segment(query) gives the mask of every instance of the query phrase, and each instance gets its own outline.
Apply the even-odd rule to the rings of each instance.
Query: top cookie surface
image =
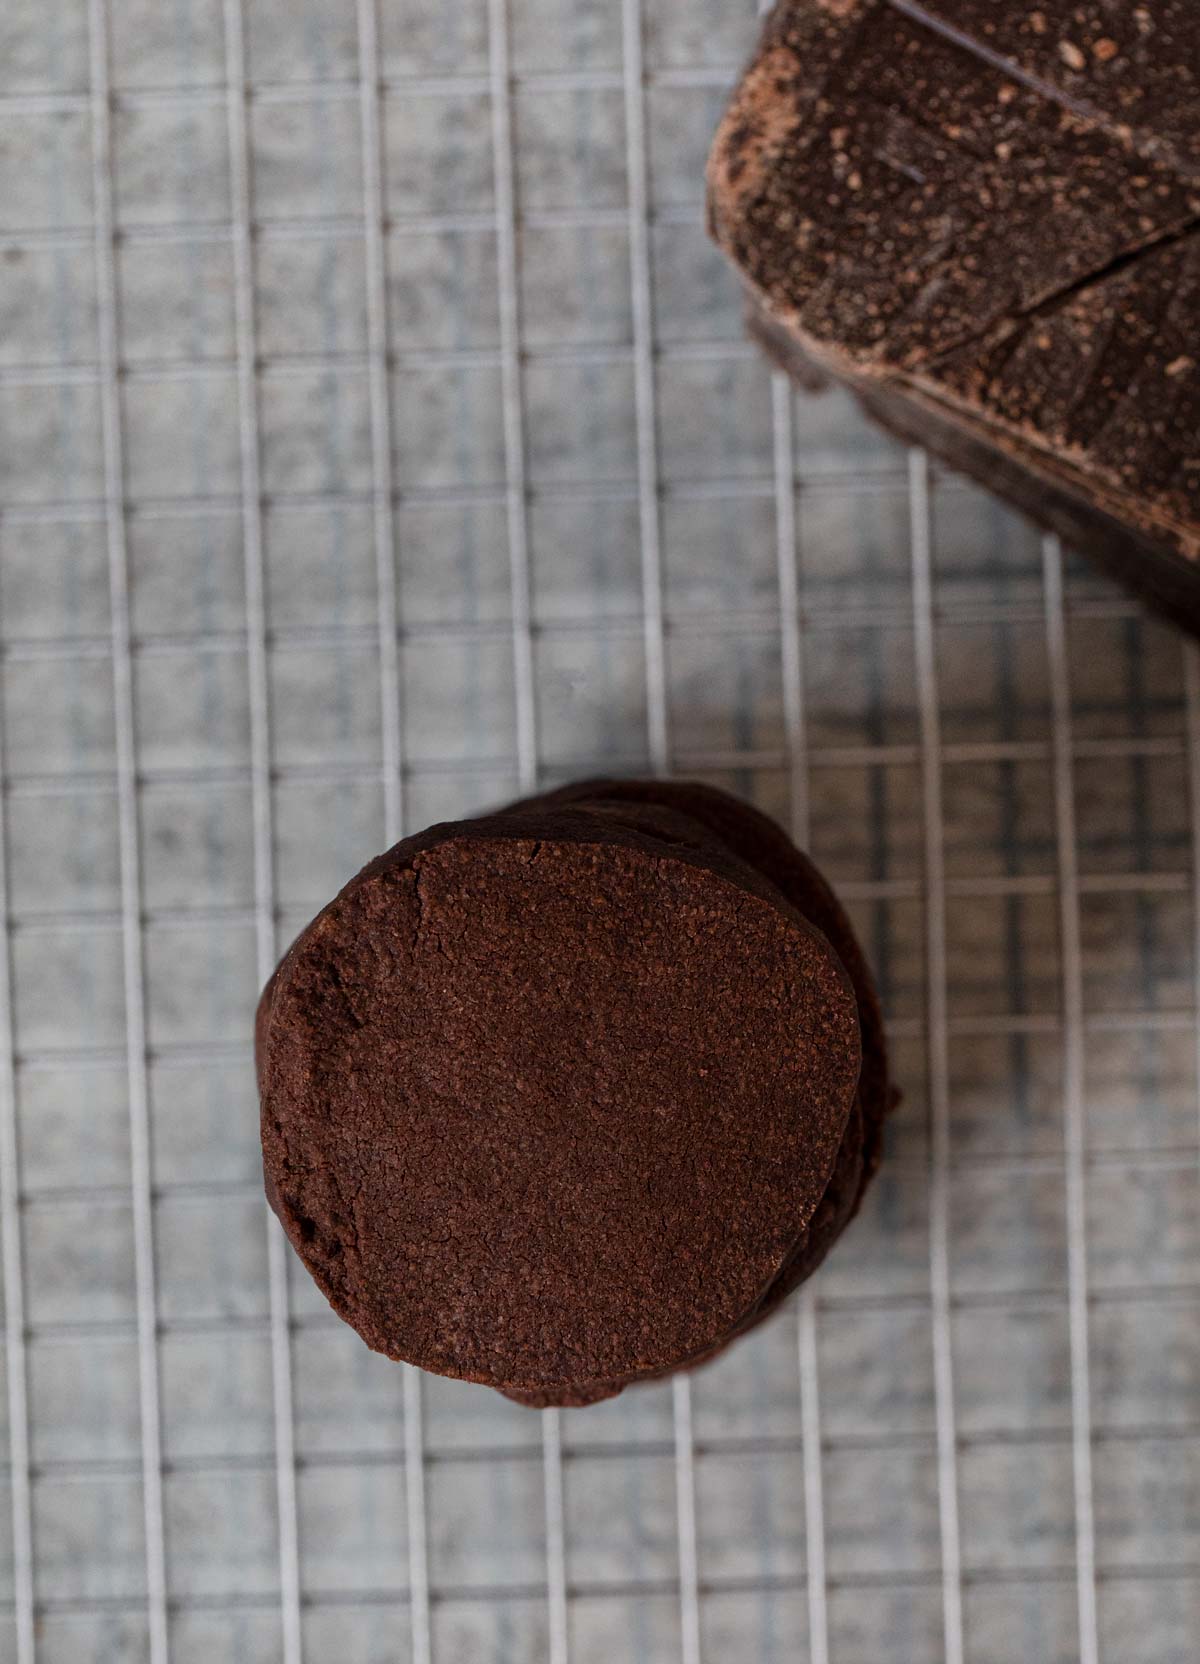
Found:
[[[337,1310],[377,1349],[438,1372],[531,1390],[646,1373],[702,1353],[727,1334],[772,1280],[826,1190],[859,1080],[860,1046],[855,996],[833,948],[762,879],[724,851],[563,809],[434,829],[374,862],[313,923],[285,959],[264,1000],[259,1061],[267,1183],[294,1244]]]

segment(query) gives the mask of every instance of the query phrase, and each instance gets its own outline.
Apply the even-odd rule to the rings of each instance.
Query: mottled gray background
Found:
[[[5,0],[0,13],[0,616],[4,787],[0,1117],[7,1391],[0,1387],[0,1657],[22,1664],[385,1664],[771,1664],[1186,1663],[1200,1633],[1200,1233],[1196,923],[1200,676],[1182,642],[1002,508],[866,427],[842,395],[791,397],[743,341],[737,288],[701,232],[701,176],[707,141],[755,22],[742,0],[380,0],[210,0]],[[694,1380],[548,1418],[376,1359],[334,1319],[269,1227],[259,1184],[249,1038],[254,992],[275,948],[395,833],[582,772],[657,768],[718,781],[792,823],[848,899],[882,982],[906,1099],[864,1214],[807,1296]]]

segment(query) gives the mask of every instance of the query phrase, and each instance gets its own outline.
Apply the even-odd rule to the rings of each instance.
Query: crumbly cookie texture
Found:
[[[852,1213],[877,1159],[880,1126],[890,1098],[881,1024],[869,977],[842,911],[811,865],[765,817],[709,787],[599,781],[512,806],[498,815],[434,828],[374,860],[303,932],[264,991],[256,1028],[266,1190],[299,1255],[335,1308],[377,1350],[441,1373],[487,1383],[528,1404],[592,1402],[639,1378],[700,1362],[766,1313],[817,1263]]]

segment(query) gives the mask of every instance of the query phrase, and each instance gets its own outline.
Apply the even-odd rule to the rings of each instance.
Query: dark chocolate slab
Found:
[[[1177,3],[1016,6],[993,0],[789,0],[774,13],[716,138],[708,172],[711,230],[744,274],[761,316],[793,338],[807,361],[892,405],[908,400],[1003,451],[1009,467],[1030,469],[1129,535],[1128,565],[1133,582],[1158,550],[1187,563],[1200,559],[1200,9]]]

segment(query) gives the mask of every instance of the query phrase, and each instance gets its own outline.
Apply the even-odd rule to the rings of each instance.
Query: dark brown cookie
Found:
[[[771,1315],[783,1300],[816,1271],[860,1205],[867,1186],[879,1165],[885,1120],[900,1098],[890,1079],[882,1016],[874,983],[847,916],[821,874],[773,820],[725,793],[697,783],[634,781],[583,782],[551,795],[549,801],[571,802],[597,795],[616,804],[666,802],[719,837],[723,844],[768,878],[829,939],[851,978],[859,1004],[862,1058],[859,1088],[825,1195],[770,1288],[731,1335],[693,1363],[707,1362],[733,1340]],[[579,1389],[568,1398],[549,1395],[509,1393],[510,1397],[537,1408],[556,1403],[588,1404],[619,1393],[625,1382],[608,1382]]]
[[[1200,11],[1191,0],[1158,0],[1153,8],[1053,0],[1032,8],[1016,0],[782,0],[715,139],[709,167],[710,227],[748,282],[756,332],[804,382],[833,377],[850,386],[873,416],[988,484],[1091,553],[1175,618],[1200,631],[1200,377]]]
[[[841,911],[803,857],[761,816],[706,788],[598,783],[410,838],[367,867],[298,939],[264,993],[257,1030],[267,1191],[299,1253],[334,1307],[379,1351],[539,1402],[581,1402],[706,1356],[767,1310],[817,1259],[855,1205],[873,1157],[888,1090],[875,999]],[[860,1033],[868,1049],[860,1089]]]

